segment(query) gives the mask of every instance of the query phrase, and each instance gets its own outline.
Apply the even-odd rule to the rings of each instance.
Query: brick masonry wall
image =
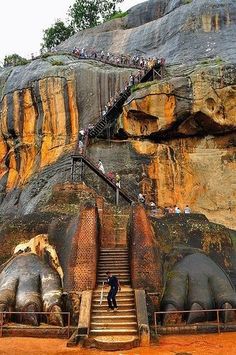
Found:
[[[132,284],[133,288],[142,288],[149,292],[160,292],[161,288],[161,267],[157,249],[154,244],[154,232],[149,219],[143,207],[138,205],[133,208],[132,220],[130,224],[129,239],[130,262],[131,276]]]
[[[73,238],[72,247],[72,251],[70,261],[70,290],[77,291],[81,291],[95,288],[96,284],[97,262],[98,258],[99,244],[99,239],[98,237],[99,227],[97,209],[94,207],[86,207],[81,210],[78,227]]]
[[[100,214],[99,213],[101,227],[100,232],[101,247],[104,248],[127,247],[127,226],[130,214],[130,207],[120,207],[122,206],[116,207],[111,205],[105,204],[103,208]]]

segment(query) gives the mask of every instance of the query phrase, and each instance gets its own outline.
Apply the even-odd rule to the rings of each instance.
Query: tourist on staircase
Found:
[[[114,184],[115,182],[115,176],[113,172],[111,171],[110,170],[107,174],[107,176]]]
[[[115,178],[116,186],[119,188],[121,188],[121,179],[119,174],[117,173],[116,172]]]
[[[105,170],[102,162],[99,158],[98,167],[98,169],[104,174],[105,174]]]
[[[79,154],[82,155],[83,153],[84,144],[82,140],[79,140],[78,146],[79,150]]]
[[[110,271],[108,271],[106,272],[107,276],[107,281],[104,283],[108,286],[110,286],[110,290],[109,290],[107,298],[108,304],[108,311],[117,311],[118,309],[117,303],[116,300],[116,295],[119,289],[120,292],[121,290],[121,288],[120,283],[117,277],[113,275],[112,275]]]
[[[144,204],[145,204],[145,198],[143,194],[141,193],[139,193],[138,196],[138,202]]]

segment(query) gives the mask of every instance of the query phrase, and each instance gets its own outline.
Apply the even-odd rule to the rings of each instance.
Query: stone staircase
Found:
[[[128,254],[127,248],[118,248],[112,249],[101,249],[98,266],[97,280],[98,286],[93,293],[91,318],[90,329],[90,340],[92,337],[96,347],[106,350],[129,349],[138,345],[139,340],[137,334],[137,324],[134,291],[131,287]],[[121,287],[121,291],[117,293],[117,300],[118,310],[113,312],[108,312],[107,301],[107,295],[110,288],[104,288],[103,302],[100,306],[100,299],[102,284],[106,279],[106,272],[108,270],[120,280]]]

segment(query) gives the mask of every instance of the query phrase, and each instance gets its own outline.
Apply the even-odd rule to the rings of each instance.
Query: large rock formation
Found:
[[[0,74],[0,184],[1,190],[0,219],[1,263],[7,262],[17,244],[31,245],[30,239],[38,234],[48,234],[49,241],[55,248],[64,277],[64,290],[72,293],[75,322],[78,315],[79,291],[95,287],[98,246],[127,245],[127,222],[135,223],[133,230],[134,246],[130,245],[131,250],[143,263],[142,273],[136,272],[138,285],[147,281],[145,288],[165,294],[162,307],[223,307],[236,306],[236,296],[228,277],[215,263],[230,274],[235,284],[235,233],[227,228],[235,228],[235,145],[235,111],[236,92],[234,31],[236,10],[234,1],[172,0],[150,1],[132,8],[126,17],[77,34],[58,47],[63,50],[71,50],[74,46],[127,54],[144,53],[148,56],[162,56],[167,58],[167,63],[178,63],[166,66],[164,79],[134,86],[119,118],[113,139],[91,141],[86,154],[95,162],[102,159],[106,171],[118,172],[121,177],[121,185],[134,201],[141,191],[148,202],[153,201],[160,206],[178,205],[182,209],[187,203],[195,214],[148,218],[142,208],[131,217],[127,206],[115,210],[107,201],[114,202],[115,193],[99,180],[85,170],[85,181],[91,189],[82,184],[71,184],[71,156],[77,144],[79,129],[97,121],[105,104],[117,91],[121,91],[132,69],[120,68],[92,60],[80,60],[69,54],[47,54],[25,66],[1,69]],[[13,258],[12,269],[3,269],[3,292],[6,270],[9,281],[22,260],[26,276],[34,265],[44,265],[36,257]],[[159,295],[154,303],[159,307],[161,299]],[[131,263],[132,270],[141,263]],[[89,205],[83,206],[84,200],[89,200]],[[204,290],[205,299],[200,303],[202,294]],[[178,274],[183,279],[178,284]],[[26,290],[33,283],[29,280]],[[187,284],[187,278],[195,282]],[[208,218],[196,213],[204,213]]]
[[[213,65],[205,67],[201,66],[189,74],[182,75],[179,70],[179,76],[166,80],[139,85],[124,107],[117,129],[130,137],[142,138],[149,137],[154,142],[140,141],[134,141],[132,145],[136,152],[151,157],[150,163],[146,166],[146,172],[155,190],[155,201],[162,206],[179,204],[182,209],[185,204],[190,204],[194,210],[205,214],[211,219],[222,223],[234,228],[235,204],[235,160],[236,156],[235,141],[236,117],[235,106],[236,99],[235,84],[235,66],[228,66]],[[152,194],[148,199],[154,199]]]
[[[224,60],[235,62],[235,34],[236,21],[235,17],[236,9],[236,3],[232,0],[194,0],[190,1],[178,0],[151,0],[138,5],[131,9],[123,20],[119,19],[117,21],[102,25],[95,29],[91,29],[79,32],[57,47],[64,50],[72,50],[74,46],[107,51],[111,53],[138,54],[148,56],[152,56],[165,57],[168,63],[184,63],[204,60],[204,58],[213,58],[217,56]]]
[[[129,74],[129,69],[121,69],[93,61],[81,62],[70,56],[55,56],[36,60],[26,66],[6,69],[0,73],[0,78],[1,85],[0,89],[1,97],[0,126],[0,154],[1,166],[0,170],[1,184],[1,192],[8,191],[25,184],[33,174],[58,160],[58,158],[72,152],[77,142],[79,126],[84,127],[99,117],[104,106],[112,95],[123,89],[124,83],[127,79]]]
[[[182,209],[188,203],[194,211],[206,214],[210,219],[234,228],[235,198],[235,183],[234,179],[235,163],[235,64],[235,48],[234,37],[236,8],[234,1],[173,1],[147,1],[129,10],[127,17],[106,23],[97,28],[79,32],[57,48],[71,50],[74,46],[101,49],[105,51],[129,54],[144,52],[148,55],[164,56],[169,63],[182,62],[177,65],[167,65],[164,80],[135,87],[135,91],[125,104],[123,113],[118,122],[116,140],[112,142],[97,142],[91,145],[88,152],[93,160],[103,159],[106,170],[118,171],[122,178],[122,182],[135,197],[140,190],[146,194],[148,202],[152,199],[161,206],[179,204]],[[0,120],[0,155],[1,213],[30,213],[49,199],[53,184],[70,180],[70,155],[75,149],[79,129],[97,120],[107,100],[122,88],[131,70],[119,68],[92,60],[79,60],[68,54],[55,54],[36,59],[26,66],[1,69],[0,74],[0,97],[1,101]],[[231,61],[226,65],[225,60]]]

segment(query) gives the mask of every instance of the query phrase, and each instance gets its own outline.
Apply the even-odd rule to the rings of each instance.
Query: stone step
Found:
[[[105,275],[107,271],[110,271],[110,273],[112,269],[116,270],[114,271],[117,272],[121,273],[123,270],[121,269],[121,265],[120,267],[118,266],[114,266],[114,264],[108,264],[110,265],[105,265],[101,268],[98,267],[97,271],[101,273],[102,271],[104,274],[104,270],[106,270],[105,273]],[[122,265],[123,268],[126,268],[127,271],[127,268],[129,272],[129,267],[127,263],[126,265]],[[125,270],[124,272],[126,272]]]
[[[127,286],[123,286],[120,292],[122,293],[123,292],[134,292],[133,289],[130,285],[125,285]],[[102,285],[100,285],[95,288],[95,292],[97,292],[101,291]],[[105,293],[107,291],[108,293],[109,289],[109,288],[104,288]]]
[[[120,256],[127,256],[129,255],[128,251],[120,251],[118,252],[108,251],[106,252],[101,252],[100,251],[99,256],[114,255],[113,256],[115,255]],[[123,228],[123,225],[122,226]]]
[[[120,278],[130,278],[130,273],[128,272],[118,272],[114,275]],[[100,272],[97,274],[97,278],[100,278],[98,279],[102,278],[104,279],[105,277],[105,280],[107,276],[105,272]]]
[[[132,293],[128,294],[121,294],[119,291],[116,295],[116,298],[119,300],[130,299],[134,300],[134,295]],[[95,295],[93,295],[93,301],[99,300],[101,296],[101,292],[99,293],[98,293]],[[103,292],[103,297],[107,297],[108,293],[108,292],[104,293]]]
[[[121,350],[128,350],[139,346],[139,339],[137,335],[116,335],[118,336],[111,335],[107,335],[105,336],[96,336],[92,338],[92,344],[97,348],[104,351],[119,351],[119,355]],[[89,342],[91,338],[87,338],[87,342]]]
[[[117,258],[116,256],[108,256],[110,257],[106,256],[107,257],[103,256],[105,257],[99,257],[99,262],[104,261],[110,261],[117,260],[117,262],[127,261],[130,259],[127,257],[126,256]]]
[[[111,261],[107,262],[100,262],[98,265],[98,271],[101,268],[108,268],[112,269],[113,267],[117,268],[118,267],[124,267],[129,268],[129,262],[127,261],[123,261],[119,263],[119,262],[114,261]]]
[[[90,333],[91,336],[102,335],[133,335],[137,334],[137,329],[121,328],[117,328],[119,329],[101,329],[91,330]]]
[[[124,274],[124,275],[116,273],[117,274],[114,274],[115,277],[116,275],[120,282],[121,279],[130,279],[130,273]],[[101,275],[97,275],[97,278],[98,280],[107,281],[107,275],[99,274]]]
[[[128,253],[128,250],[108,250],[104,251],[106,250],[102,251],[100,249],[100,255],[110,255],[108,254],[116,255],[124,255],[122,254],[128,255],[129,251]]]
[[[125,310],[134,309],[135,305],[134,302],[126,303],[122,303],[117,300],[118,310],[122,311]],[[107,304],[107,300],[105,299],[103,299],[103,301],[101,305],[98,303],[93,303],[92,306],[93,311],[99,310],[103,310],[103,309],[107,310],[108,306]]]
[[[117,293],[116,298],[119,299],[130,298],[134,299],[134,293],[132,292],[123,292],[121,291]],[[100,299],[101,291],[97,291],[96,294],[94,291],[93,296],[93,300],[95,300],[96,298],[96,300]],[[107,291],[102,294],[104,295],[102,296],[107,297],[108,293],[108,291]]]
[[[129,254],[127,253],[118,253],[120,254],[114,253],[103,253],[105,254],[101,254],[100,253],[99,258],[108,258],[108,257],[112,258],[117,257],[124,258],[128,258],[129,256]]]
[[[118,253],[120,254],[112,253],[103,253],[105,254],[101,254],[100,253],[99,258],[106,257],[114,257],[125,258],[129,258],[129,254],[127,253]]]
[[[128,249],[126,248],[101,248],[100,251],[100,253],[105,252],[117,252],[115,253],[120,252],[128,252]],[[129,215],[124,215],[127,216]]]
[[[126,261],[122,264],[115,263],[112,261],[110,266],[115,270],[116,270],[128,269],[129,271],[129,263],[130,262]],[[104,270],[106,273],[107,269],[106,271],[107,264],[103,263],[98,263],[98,269],[100,270]]]
[[[91,319],[92,322],[95,321],[93,322],[97,321],[101,323],[104,322],[104,323],[112,321],[112,322],[129,321],[135,321],[136,319],[136,315],[117,315],[117,312],[111,313],[107,312],[108,315],[100,316],[101,315],[92,316]]]
[[[91,322],[90,324],[90,328],[91,330],[96,329],[106,329],[123,328],[128,328],[137,329],[137,322],[115,322],[117,323],[111,322],[104,323],[100,322]]]
[[[118,273],[114,276],[117,276],[120,282],[123,278],[123,280],[129,280],[130,278],[130,273],[129,273],[125,275],[119,275]],[[99,274],[101,275],[97,275],[97,280],[106,281],[107,281],[107,275],[103,275]]]
[[[116,296],[116,299],[119,300],[120,303],[128,303],[132,302],[133,304],[134,300],[134,297],[120,297]],[[92,301],[95,304],[100,301],[100,299],[98,296],[97,298],[93,298]],[[106,297],[108,296],[106,295],[107,296],[103,295],[103,300]]]
[[[129,281],[120,281],[121,288],[127,287],[131,287],[131,282]],[[98,287],[101,286],[102,287],[103,286],[103,282],[101,281],[97,281],[97,285]]]
[[[116,262],[112,260],[113,261],[105,262],[103,261],[98,263],[98,270],[102,269],[105,270],[109,266],[111,268],[115,268],[113,269],[119,270],[123,268],[123,269],[125,268],[129,270],[129,263],[128,261]]]
[[[128,266],[120,267],[119,266],[113,267],[115,266],[111,267],[110,266],[109,270],[111,273],[115,275],[117,273],[129,272],[130,273],[129,267]],[[102,267],[104,268],[98,268],[98,273],[103,273],[103,274],[107,272],[107,267]]]
[[[126,285],[130,285],[130,279],[119,278],[119,281],[122,287],[122,283],[124,285],[128,284]],[[98,278],[97,281],[98,284],[103,284],[105,280],[102,278]]]
[[[117,316],[117,315],[124,316],[128,315],[132,315],[136,316],[136,312],[134,308],[132,309],[127,309],[123,310],[119,309],[115,312],[108,312],[107,310],[101,309],[92,309],[92,315],[96,315],[105,316],[110,314],[114,315],[113,314]]]
[[[103,257],[99,257],[99,263],[102,262],[113,262],[114,260],[118,262],[122,262],[126,261],[126,262],[128,261],[128,257],[124,256],[105,256]]]

